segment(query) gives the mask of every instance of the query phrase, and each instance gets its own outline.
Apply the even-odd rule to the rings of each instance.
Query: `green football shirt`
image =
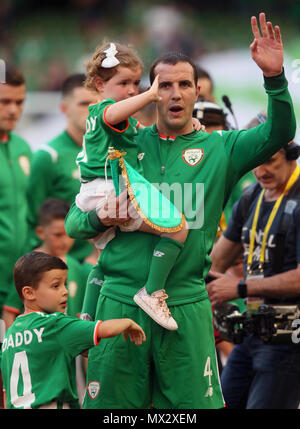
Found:
[[[125,159],[130,163],[133,168],[139,169],[137,154],[137,145],[135,137],[137,136],[139,122],[135,119],[130,117],[125,121],[119,124],[113,126],[108,123],[105,118],[106,109],[112,104],[116,102],[111,99],[107,99],[103,101],[89,106],[89,114],[86,122],[87,124],[86,132],[84,136],[83,147],[82,151],[78,154],[77,161],[80,173],[81,180],[85,182],[90,181],[98,177],[105,177],[105,168],[109,147],[113,147],[118,150],[126,152]],[[109,161],[107,164],[107,176],[111,177]]]
[[[7,331],[4,338],[1,352],[2,356],[1,367],[4,388],[7,398],[7,409],[37,408],[54,400],[59,403],[68,402],[71,408],[79,408],[76,384],[75,363],[75,357],[85,350],[97,345],[97,330],[100,322],[89,322],[57,313],[48,314],[40,312],[31,312],[19,316]]]

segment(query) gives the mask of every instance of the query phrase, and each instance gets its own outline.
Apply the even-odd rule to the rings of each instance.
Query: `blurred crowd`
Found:
[[[200,59],[203,53],[213,50],[220,50],[227,47],[244,46],[248,44],[248,34],[244,32],[245,20],[262,4],[254,0],[250,5],[243,1],[215,1],[212,5],[199,3],[193,0],[182,2],[174,0],[170,1],[152,1],[142,0],[138,2],[131,0],[105,2],[101,0],[87,0],[45,1],[2,0],[0,12],[0,58],[12,62],[21,68],[25,76],[28,90],[58,91],[67,75],[73,72],[83,72],[83,61],[89,56],[96,44],[101,43],[104,38],[114,39],[126,43],[131,43],[140,53],[146,67],[150,65],[153,59],[165,51],[180,51],[196,59]],[[299,30],[300,16],[299,2],[292,0],[276,5],[272,4],[272,13],[287,19],[285,33]],[[223,33],[223,19],[224,15],[232,33],[224,40]],[[271,7],[271,1],[265,1],[265,8]]]

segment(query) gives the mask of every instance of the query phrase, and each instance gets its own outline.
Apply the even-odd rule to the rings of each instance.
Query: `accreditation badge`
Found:
[[[261,297],[255,297],[251,296],[246,298],[246,303],[247,311],[257,311],[260,306],[264,304],[264,299]],[[250,272],[252,273],[248,273],[246,280],[247,283],[247,279],[248,280],[264,278],[263,272],[259,270],[255,271],[256,270],[252,271]]]

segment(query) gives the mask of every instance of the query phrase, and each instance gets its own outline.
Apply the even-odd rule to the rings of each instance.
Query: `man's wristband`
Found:
[[[247,296],[247,285],[244,280],[243,280],[239,281],[239,282],[237,286],[237,292],[239,297],[242,298],[246,298]]]

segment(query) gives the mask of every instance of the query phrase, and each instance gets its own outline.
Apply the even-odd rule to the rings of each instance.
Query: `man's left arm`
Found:
[[[239,176],[254,168],[268,159],[283,146],[291,141],[294,137],[296,129],[296,122],[291,98],[287,88],[288,84],[284,74],[283,65],[283,48],[279,26],[273,27],[271,22],[266,22],[265,16],[262,12],[259,17],[260,22],[261,34],[258,28],[256,18],[252,17],[251,22],[254,40],[250,46],[251,54],[253,59],[263,72],[265,89],[268,95],[268,106],[267,121],[260,125],[249,130],[245,130],[229,132],[229,136],[228,149],[230,153],[232,168],[236,170]]]

